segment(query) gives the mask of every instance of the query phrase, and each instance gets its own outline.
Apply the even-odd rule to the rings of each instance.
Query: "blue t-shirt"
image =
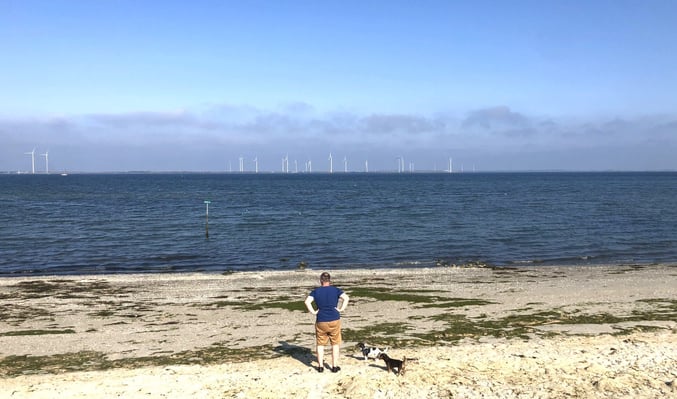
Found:
[[[318,307],[318,312],[316,322],[327,322],[340,319],[340,314],[336,308],[338,305],[339,297],[343,294],[342,290],[334,286],[328,285],[330,286],[323,286],[315,288],[309,295],[313,297],[315,302]]]

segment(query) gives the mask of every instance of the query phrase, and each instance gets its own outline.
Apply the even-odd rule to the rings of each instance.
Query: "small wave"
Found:
[[[394,265],[397,266],[419,266],[423,264],[425,262],[419,261],[402,261],[398,262],[395,262]]]
[[[541,260],[512,260],[514,261],[509,261],[508,264],[513,265],[530,265],[542,263],[544,262]]]

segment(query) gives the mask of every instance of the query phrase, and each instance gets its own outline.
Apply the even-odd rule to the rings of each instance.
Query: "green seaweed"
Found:
[[[493,304],[497,304],[495,302],[479,299],[461,298],[448,298],[436,303],[427,304],[420,307],[429,308],[455,308],[471,306],[481,306]]]
[[[291,311],[307,311],[305,305],[302,301],[286,296],[281,296],[274,299],[264,300],[260,302],[253,302],[230,300],[225,300],[199,304],[195,305],[201,308],[206,309],[226,307],[232,307],[237,310],[252,311],[271,309],[281,309]]]
[[[368,298],[380,301],[400,301],[414,303],[422,303],[427,304],[442,300],[446,300],[447,298],[438,296],[426,295],[420,295],[409,292],[397,291],[389,288],[377,287],[354,287],[349,292],[350,298]]]
[[[22,299],[36,299],[50,297],[61,299],[95,299],[105,295],[110,295],[121,296],[129,293],[129,289],[125,287],[119,287],[115,288],[108,282],[104,280],[98,280],[76,281],[63,279],[45,280],[32,280],[22,281],[10,287],[18,290],[17,296]]]
[[[256,359],[274,358],[286,355],[298,355],[300,349],[275,348],[271,345],[267,345],[244,348],[230,348],[221,343],[216,343],[209,346],[193,350],[184,351],[156,356],[147,356],[116,359],[109,359],[107,355],[101,352],[89,351],[41,356],[8,356],[0,360],[0,377],[12,377],[25,374],[49,373],[56,374],[64,372],[81,371],[95,371],[118,368],[137,368],[141,367],[198,364],[210,364],[232,362],[241,362]]]
[[[51,317],[53,313],[45,309],[32,306],[21,305],[8,303],[5,303],[0,305],[0,321],[6,322],[13,325],[18,325],[27,320],[47,317]]]
[[[29,336],[40,335],[61,334],[73,334],[76,332],[72,329],[54,330],[48,330],[36,329],[34,330],[24,330],[12,331],[0,333],[0,336]]]
[[[342,334],[345,340],[357,342],[369,342],[373,343],[375,339],[382,345],[394,346],[402,340],[397,337],[402,337],[408,331],[412,329],[412,327],[405,323],[390,323],[386,322],[384,323],[369,324],[371,325],[361,328],[343,328]]]
[[[471,306],[481,306],[496,303],[480,299],[464,298],[453,298],[437,295],[421,295],[435,292],[438,293],[441,291],[431,290],[399,290],[383,287],[357,287],[350,290],[351,298],[368,298],[380,301],[396,301],[407,302],[418,305],[422,308],[453,308]]]

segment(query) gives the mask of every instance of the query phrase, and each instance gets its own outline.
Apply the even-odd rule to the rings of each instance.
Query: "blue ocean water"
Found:
[[[532,265],[677,262],[677,173],[442,173],[388,174],[345,173],[324,174],[128,174],[0,175],[0,275],[212,271],[268,269],[296,269],[301,262],[313,268],[406,267],[479,261],[495,265]],[[209,238],[206,237],[206,199],[209,203]]]

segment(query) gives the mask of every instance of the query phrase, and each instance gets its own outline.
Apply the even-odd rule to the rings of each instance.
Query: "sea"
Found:
[[[191,272],[227,272],[231,271],[360,268],[442,267],[452,265],[530,266],[669,263],[677,261],[677,172],[601,172],[597,173],[537,172],[529,173],[314,173],[310,174],[168,173],[0,175],[0,276]]]

